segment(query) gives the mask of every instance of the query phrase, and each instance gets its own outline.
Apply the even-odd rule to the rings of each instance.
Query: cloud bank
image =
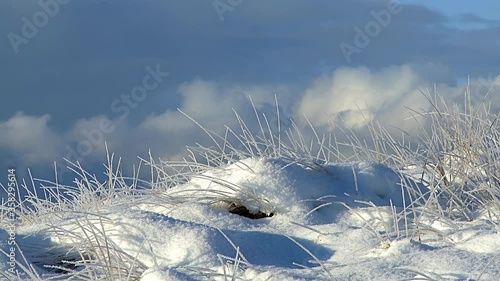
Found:
[[[368,122],[375,121],[407,130],[413,128],[414,122],[404,120],[409,114],[407,107],[419,110],[430,107],[421,92],[432,91],[434,87],[450,101],[463,102],[464,85],[457,85],[449,82],[449,71],[445,66],[437,64],[404,64],[387,67],[374,71],[364,67],[342,67],[327,75],[323,75],[312,81],[307,88],[296,94],[291,86],[285,85],[256,85],[245,83],[238,84],[209,80],[198,77],[180,84],[176,91],[181,101],[179,109],[194,119],[205,128],[221,135],[225,133],[225,125],[238,130],[238,123],[235,112],[239,114],[254,133],[258,133],[258,125],[248,96],[251,96],[259,114],[265,113],[274,125],[275,121],[275,93],[278,97],[283,121],[290,117],[294,118],[300,126],[307,126],[303,115],[318,129],[325,132],[335,131],[337,123],[343,123],[361,132]],[[62,158],[85,163],[100,163],[105,156],[104,141],[108,143],[109,148],[130,163],[137,161],[137,156],[147,157],[148,149],[161,158],[177,159],[185,155],[185,146],[197,143],[211,145],[209,139],[198,125],[177,110],[167,109],[160,113],[147,115],[142,121],[135,124],[128,119],[120,120],[111,114],[79,119],[67,131],[56,131],[49,125],[50,115],[30,116],[20,112],[5,121],[0,122],[0,130],[5,134],[0,140],[0,150],[16,163],[21,163],[25,166],[47,166],[54,161],[62,162]],[[497,101],[500,83],[490,76],[489,78],[470,81],[474,95],[478,101],[489,91],[489,100]],[[103,123],[114,128],[108,132],[101,128]],[[493,110],[499,110],[500,103],[493,102]],[[70,151],[82,152],[77,155]]]

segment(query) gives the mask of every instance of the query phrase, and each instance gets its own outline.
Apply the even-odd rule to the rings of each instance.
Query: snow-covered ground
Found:
[[[115,253],[101,253],[120,258],[134,270],[123,270],[116,279],[134,279],[135,274],[143,281],[166,280],[234,280],[282,280],[498,280],[500,273],[500,229],[488,219],[480,217],[471,222],[451,223],[428,216],[428,229],[415,229],[414,224],[398,215],[409,202],[403,202],[399,175],[382,164],[363,162],[338,164],[328,163],[309,166],[283,159],[250,158],[196,173],[184,183],[171,188],[162,188],[160,182],[155,190],[102,202],[91,211],[53,218],[47,223],[27,224],[18,228],[16,239],[24,257],[18,259],[21,264],[31,263],[42,279],[57,276],[65,280],[64,270],[56,270],[67,262],[82,259],[76,249],[89,242],[84,237],[92,236],[101,237],[100,243],[107,242]],[[227,211],[231,206],[244,206],[250,214],[262,213],[264,218],[252,219]],[[0,229],[0,247],[6,251],[9,232]],[[9,271],[9,258],[2,256],[0,266],[2,271]],[[77,280],[81,265],[70,272]],[[101,280],[113,278],[102,273]]]
[[[331,136],[315,134],[311,145],[296,127],[274,135],[262,119],[259,133],[253,135],[240,119],[241,134],[228,129],[224,138],[202,128],[214,142],[214,147],[198,147],[187,149],[191,157],[183,161],[144,161],[151,169],[151,179],[142,179],[138,171],[131,177],[122,176],[119,163],[108,155],[107,180],[101,183],[77,164],[70,166],[76,177],[73,187],[42,181],[20,185],[29,196],[15,209],[10,209],[11,201],[3,202],[0,210],[0,277],[6,280],[131,280],[151,281],[172,280],[500,280],[500,173],[498,116],[490,114],[487,107],[470,108],[463,114],[444,107],[445,113],[440,113],[441,104],[433,104],[434,112],[429,113],[431,128],[416,139],[417,147],[395,139],[382,127],[370,127],[374,150],[354,136],[346,136],[356,158],[344,158]],[[235,144],[231,144],[228,137],[232,133]],[[13,218],[17,219],[16,228],[12,227]]]

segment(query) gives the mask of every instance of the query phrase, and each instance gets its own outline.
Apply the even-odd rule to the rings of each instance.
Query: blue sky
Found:
[[[409,104],[420,106],[415,95],[416,90],[438,84],[450,98],[455,99],[468,75],[479,82],[490,81],[500,73],[500,27],[499,4],[492,0],[476,2],[468,1],[334,1],[264,0],[169,1],[162,0],[88,1],[48,0],[34,1],[0,0],[0,92],[3,98],[0,107],[0,167],[15,166],[23,169],[29,167],[45,176],[53,162],[63,163],[62,158],[68,156],[91,166],[104,159],[103,140],[107,141],[111,149],[132,163],[150,150],[164,158],[180,157],[185,146],[206,138],[191,122],[175,109],[181,109],[216,131],[234,123],[232,108],[249,116],[253,114],[246,96],[251,95],[260,110],[271,112],[275,93],[279,98],[282,109],[290,118],[307,114],[316,125],[330,131],[325,116],[347,118],[353,127],[361,127],[359,113],[373,120],[390,121]],[[361,30],[369,41],[356,45],[357,30]],[[341,46],[351,46],[357,50],[347,57]],[[387,22],[378,22],[374,15],[383,15],[391,15]],[[26,21],[35,26],[36,31],[29,30]],[[130,100],[133,91],[140,98]],[[366,33],[367,28],[373,28],[370,37]],[[397,6],[398,13],[388,9]]]
[[[441,13],[448,17],[452,17],[459,16],[465,14],[473,14],[480,17],[487,19],[494,20],[500,18],[497,12],[500,7],[500,3],[498,1],[490,0],[483,0],[478,2],[468,1],[455,1],[451,0],[443,1],[421,0],[409,0],[400,2],[404,4],[409,3],[417,5],[422,5],[430,9],[438,10]]]

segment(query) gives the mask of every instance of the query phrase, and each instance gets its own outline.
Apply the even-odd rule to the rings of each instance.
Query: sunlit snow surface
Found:
[[[429,229],[418,230],[420,235],[409,238],[406,233],[416,233],[410,221],[394,220],[393,210],[400,212],[409,202],[403,202],[399,175],[383,165],[363,162],[348,164],[327,164],[306,166],[281,159],[247,159],[232,164],[207,170],[183,184],[163,191],[147,193],[133,204],[127,205],[127,198],[119,199],[123,204],[113,204],[99,211],[106,220],[95,219],[96,229],[104,230],[110,243],[148,268],[142,274],[141,281],[169,280],[232,280],[233,276],[238,280],[468,280],[500,280],[500,236],[497,226],[489,220],[480,218],[474,221],[452,226],[429,217]],[[34,264],[39,273],[54,276],[54,271],[40,266],[44,264],[58,265],[63,260],[77,259],[78,255],[71,251],[73,240],[69,235],[56,235],[41,224],[18,229],[17,240],[27,261]],[[253,212],[273,213],[272,217],[255,220],[229,213],[227,207],[230,202],[237,202]],[[81,214],[56,222],[58,226],[78,235],[78,224]],[[8,231],[0,230],[1,249],[7,249]],[[8,258],[2,256],[0,267],[5,270],[9,269]]]

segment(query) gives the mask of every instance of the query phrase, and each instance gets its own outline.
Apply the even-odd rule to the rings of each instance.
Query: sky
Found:
[[[156,0],[94,1],[46,0],[34,1],[0,0],[0,143],[0,168],[15,167],[20,171],[30,170],[40,177],[53,174],[53,162],[65,166],[64,158],[92,167],[101,167],[105,154],[104,141],[128,166],[137,163],[138,157],[147,157],[150,150],[156,156],[166,159],[182,158],[186,146],[209,139],[197,125],[177,110],[181,110],[211,130],[223,134],[224,125],[237,126],[234,111],[250,120],[254,113],[249,100],[250,95],[258,110],[273,115],[276,95],[283,116],[297,118],[305,115],[312,124],[326,132],[335,130],[331,120],[343,120],[350,126],[361,131],[367,120],[401,126],[408,106],[423,108],[427,106],[420,93],[437,85],[441,93],[451,100],[462,100],[464,83],[469,75],[478,94],[484,94],[500,73],[500,29],[499,2],[492,0],[478,1],[426,1],[347,0],[343,1],[255,0],[174,1]],[[500,108],[500,99],[491,94],[493,110]]]

